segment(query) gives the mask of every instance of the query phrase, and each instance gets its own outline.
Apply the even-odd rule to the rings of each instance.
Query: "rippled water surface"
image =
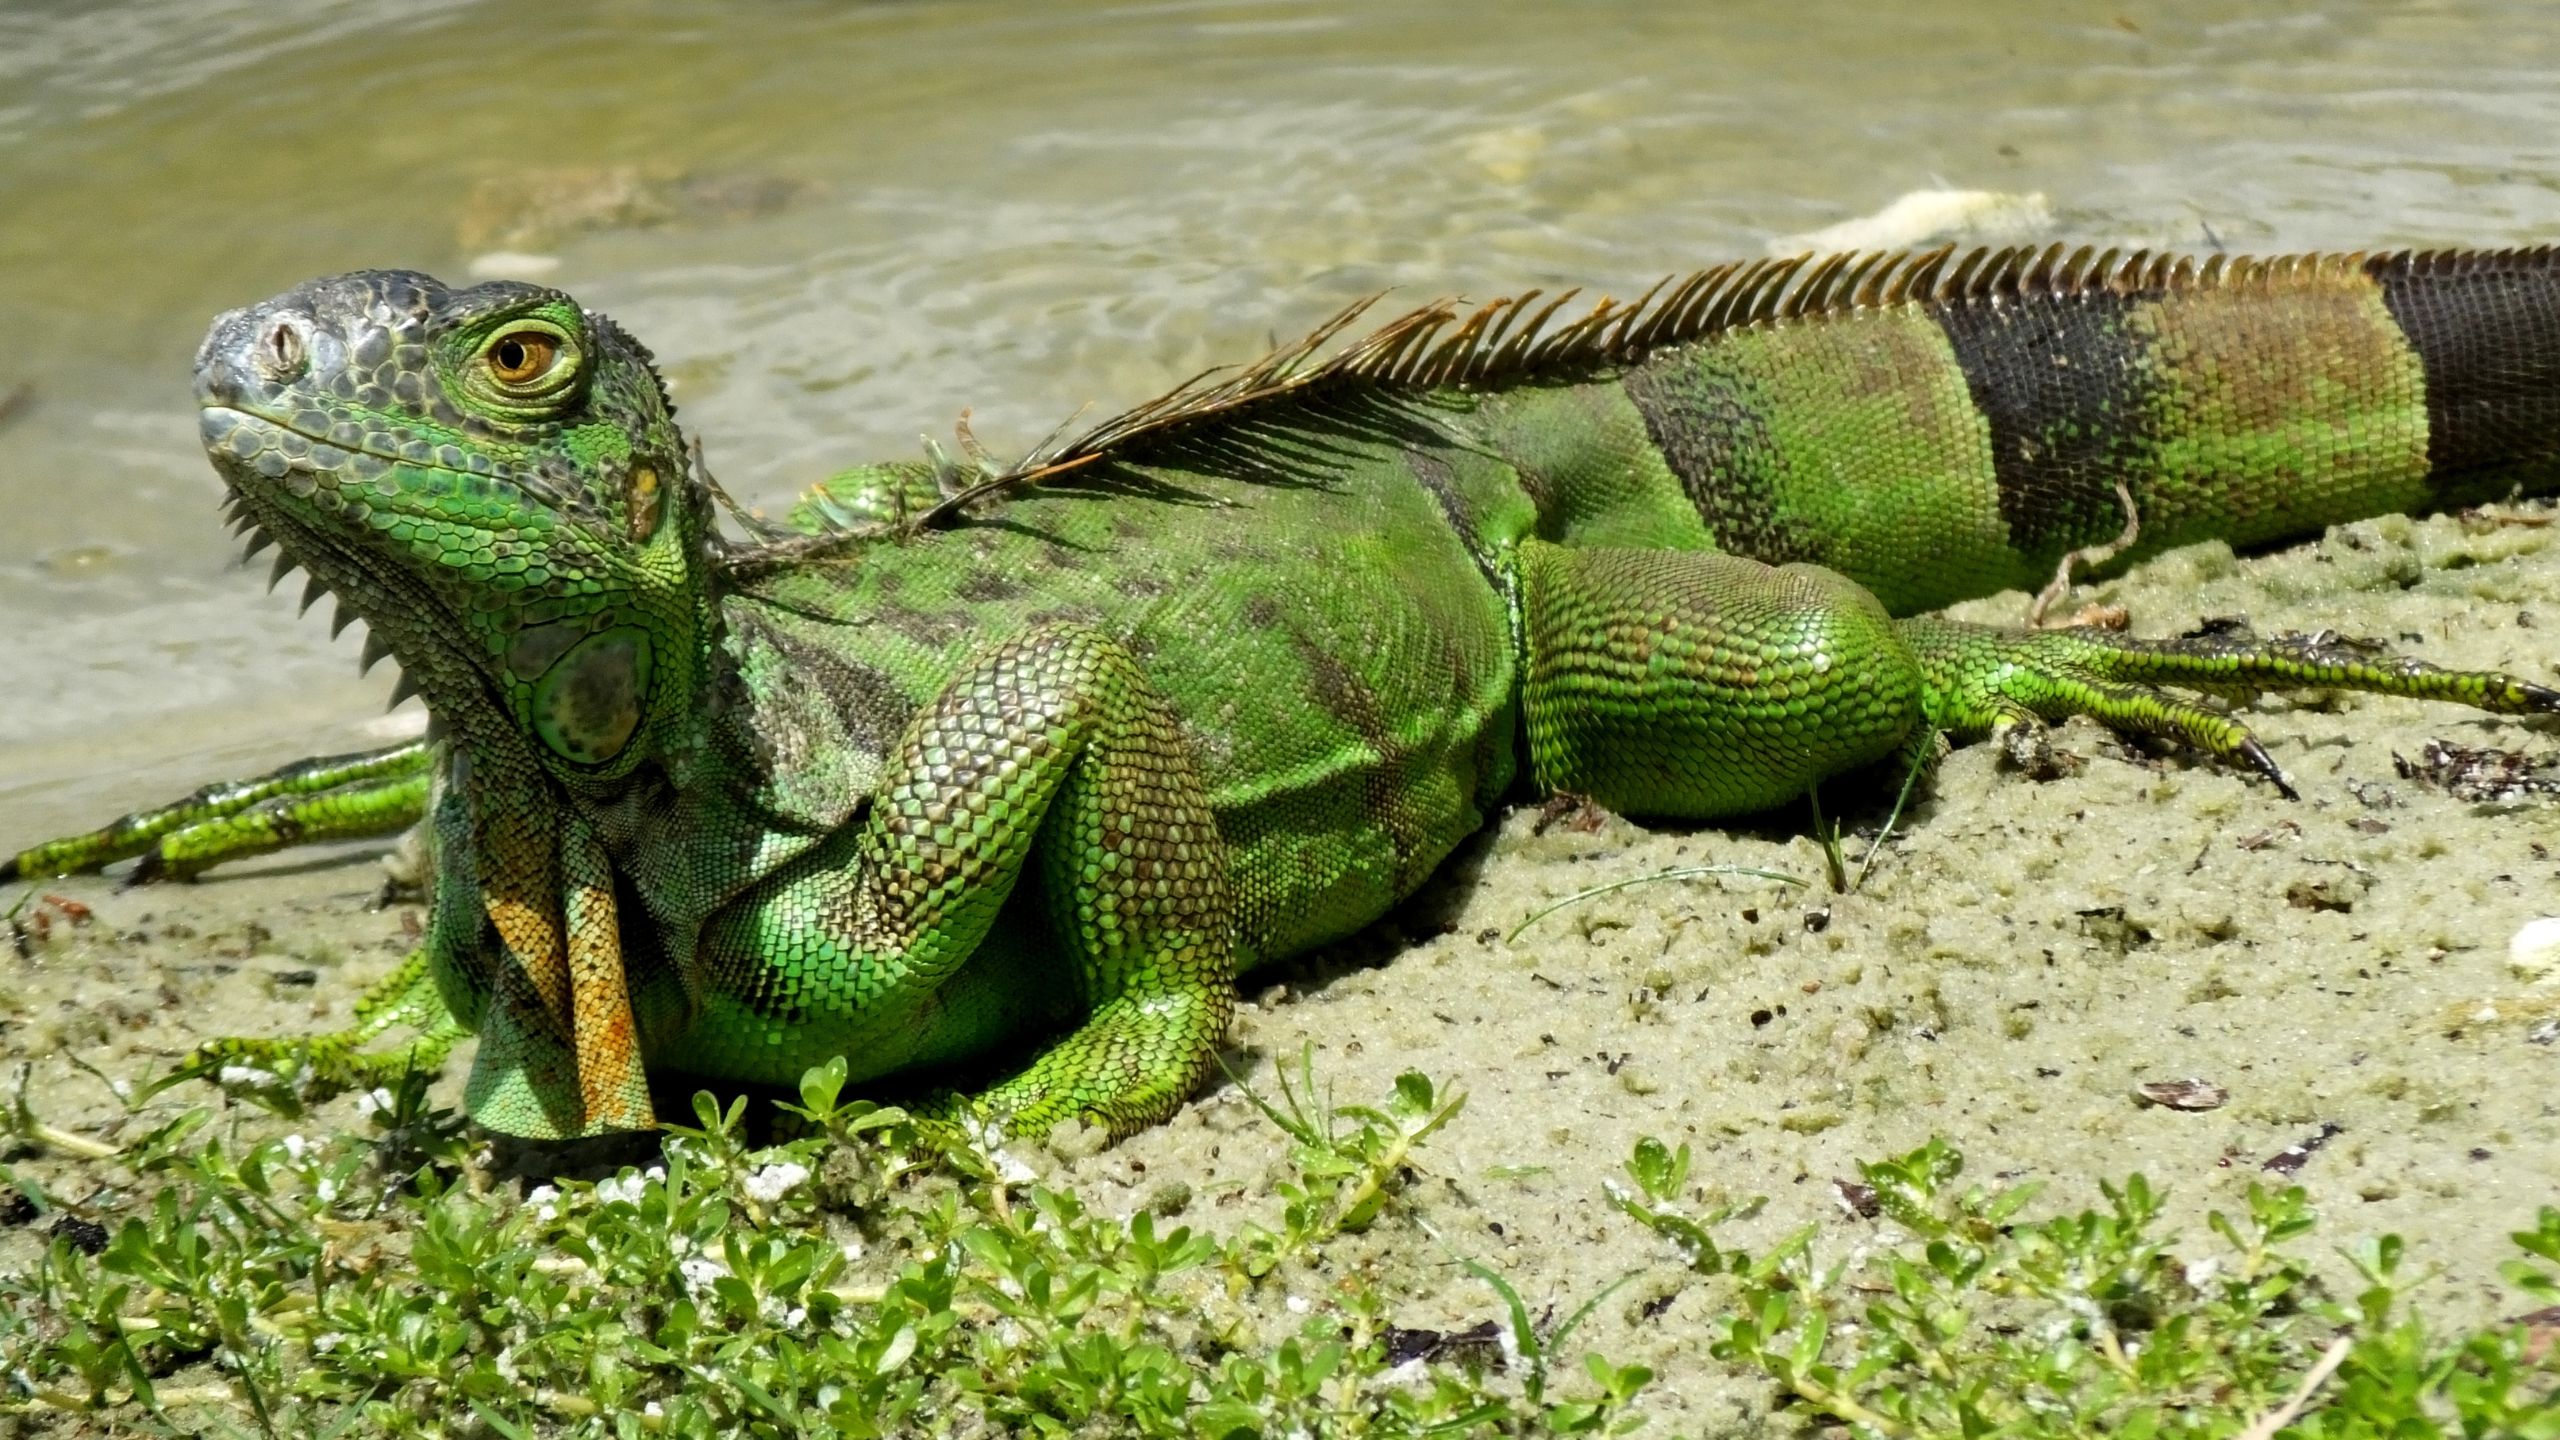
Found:
[[[1114,7],[1021,3],[499,5],[146,0],[118,5],[22,3],[0,12],[0,353],[0,597],[0,840],[10,845],[215,772],[358,742],[389,684],[353,677],[354,649],[235,563],[195,441],[186,363],[210,315],[325,271],[396,264],[463,279],[473,264],[532,267],[620,318],[655,347],[728,486],[765,503],[845,462],[910,453],[966,406],[994,449],[1024,446],[1083,404],[1120,405],[1216,360],[1244,357],[1367,291],[1476,294],[1575,283],[1618,289],[1868,211],[1932,184],[2047,194],[2060,237],[2249,249],[2560,239],[2560,28],[2542,2],[2254,5],[1367,2],[1220,0]]]

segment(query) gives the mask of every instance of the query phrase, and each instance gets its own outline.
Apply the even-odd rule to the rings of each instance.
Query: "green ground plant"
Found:
[[[2322,1293],[2300,1248],[2317,1223],[2303,1188],[2250,1185],[2244,1215],[2209,1217],[2221,1253],[2188,1259],[2161,1225],[2163,1196],[2140,1175],[2100,1186],[2107,1206],[2030,1222],[2021,1218],[2041,1187],[1959,1187],[1963,1157],[1937,1139],[1901,1157],[1865,1164],[1855,1201],[1899,1233],[1827,1263],[1809,1226],[1760,1256],[1717,1246],[1709,1232],[1721,1216],[1693,1217],[1681,1203],[1691,1155],[1646,1138],[1627,1165],[1634,1186],[1610,1185],[1612,1203],[1671,1242],[1691,1270],[1718,1283],[1725,1309],[1712,1350],[1718,1359],[1764,1373],[1813,1420],[1837,1421],[1859,1436],[2365,1437],[2560,1437],[2560,1367],[2551,1355],[2558,1312],[2469,1334],[2436,1334],[2411,1306],[2403,1240],[2392,1234],[2356,1246],[2348,1256],[2362,1288],[2342,1302]],[[2504,1266],[2504,1278],[2523,1300],[2547,1306],[2560,1294],[2560,1208],[2543,1206],[2532,1229],[2512,1235],[2523,1255]]]
[[[1116,1219],[1037,1179],[1004,1151],[843,1094],[840,1066],[810,1073],[791,1112],[798,1138],[754,1145],[737,1104],[697,1097],[694,1126],[670,1132],[658,1164],[520,1190],[498,1183],[456,1115],[430,1106],[418,1078],[374,1094],[365,1135],[245,1140],[241,1119],[188,1110],[96,1166],[113,1177],[80,1208],[119,1217],[103,1231],[62,1224],[38,1264],[0,1279],[0,1359],[11,1388],[0,1428],[285,1436],[1108,1435],[1214,1437],[1605,1434],[1644,1428],[1652,1372],[1577,1345],[1617,1287],[1589,1296],[1561,1323],[1536,1314],[1502,1273],[1460,1254],[1450,1258],[1488,1287],[1496,1343],[1400,1356],[1392,1296],[1331,1253],[1356,1232],[1396,1224],[1429,1235],[1404,1198],[1419,1149],[1465,1102],[1409,1072],[1379,1106],[1333,1106],[1304,1056],[1273,1098],[1245,1092],[1290,1141],[1288,1162],[1256,1220],[1216,1236],[1145,1209]],[[1717,1307],[1713,1360],[1769,1388],[1781,1427],[1865,1436],[2560,1436],[2551,1330],[2524,1323],[2447,1336],[2412,1310],[2402,1244],[2389,1236],[2355,1252],[2360,1294],[2328,1298],[2300,1255],[2315,1222],[2300,1189],[2252,1190],[2245,1216],[2214,1218],[2217,1254],[2186,1259],[2139,1176],[2105,1188],[2106,1209],[2026,1221],[2033,1190],[1961,1186],[1962,1159],[1939,1142],[1862,1168],[1882,1230],[1831,1260],[1810,1228],[1755,1256],[1713,1238],[1725,1216],[1690,1209],[1689,1152],[1644,1140],[1605,1199],[1661,1238]],[[2504,1277],[2528,1307],[2560,1301],[2560,1209],[2544,1208]],[[9,1181],[41,1209],[59,1202],[15,1172]]]

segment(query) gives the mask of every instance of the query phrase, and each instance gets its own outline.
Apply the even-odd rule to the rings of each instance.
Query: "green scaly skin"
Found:
[[[198,361],[206,443],[244,518],[371,624],[438,718],[442,742],[288,772],[21,854],[20,873],[79,867],[194,833],[190,859],[286,834],[243,819],[330,800],[383,817],[431,811],[437,899],[404,999],[304,1055],[326,1078],[365,1078],[387,1014],[481,1034],[467,1103],[492,1129],[555,1138],[651,1124],[645,1070],[778,1083],[839,1055],[859,1080],[994,1055],[1030,1058],[971,1103],[1016,1134],[1081,1120],[1120,1135],[1168,1114],[1212,1065],[1240,972],[1356,931],[1417,887],[1511,789],[1522,753],[1536,783],[1636,815],[1704,819],[1785,804],[1844,769],[2074,714],[2176,738],[2284,779],[2238,720],[2161,689],[2353,688],[2511,713],[2560,709],[2552,689],[2321,642],[1992,630],[1916,613],[2045,578],[2063,553],[2115,537],[2133,503],[2143,553],[2208,537],[2260,544],[2360,516],[2551,487],[2560,475],[2560,266],[2548,252],[2213,265],[2054,252],[1728,269],[1537,346],[1497,344],[1521,308],[1487,310],[1438,351],[1409,319],[1331,366],[1287,361],[1051,456],[1042,473],[952,499],[980,476],[929,463],[860,467],[811,492],[782,540],[727,546],[644,349],[558,292],[377,271],[323,280],[218,320]],[[203,1063],[280,1053],[229,1041]]]

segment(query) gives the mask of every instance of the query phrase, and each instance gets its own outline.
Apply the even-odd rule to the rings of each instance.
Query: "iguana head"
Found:
[[[694,705],[711,517],[687,471],[685,446],[647,352],[616,326],[557,291],[510,282],[453,290],[422,274],[377,270],[321,279],[218,318],[197,357],[202,439],[248,520],[368,623],[447,722],[503,718],[556,773],[604,778],[626,774]]]

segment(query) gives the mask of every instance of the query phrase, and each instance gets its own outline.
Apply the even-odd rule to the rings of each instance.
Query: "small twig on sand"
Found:
[[[2053,578],[2032,602],[2027,619],[2029,629],[2045,629],[2045,613],[2067,596],[2072,586],[2075,569],[2080,566],[2102,564],[2120,555],[2137,543],[2141,529],[2138,511],[2127,484],[2119,478],[2113,485],[2126,521],[2116,540],[2099,545],[2080,548],[2066,553],[2059,562]]]
[[[1587,899],[1640,885],[1672,880],[1710,876],[1740,876],[1763,879],[1800,887],[1807,883],[1792,875],[1751,867],[1717,864],[1675,868],[1590,887],[1570,894],[1529,915],[1504,936],[1505,944],[1511,943],[1539,920]]]
[[[2238,1436],[2236,1440],[2270,1440],[2302,1413],[2319,1387],[2329,1379],[2343,1362],[2352,1347],[2352,1336],[2342,1335],[2333,1341],[2292,1395],[2275,1410],[2260,1418]]]

